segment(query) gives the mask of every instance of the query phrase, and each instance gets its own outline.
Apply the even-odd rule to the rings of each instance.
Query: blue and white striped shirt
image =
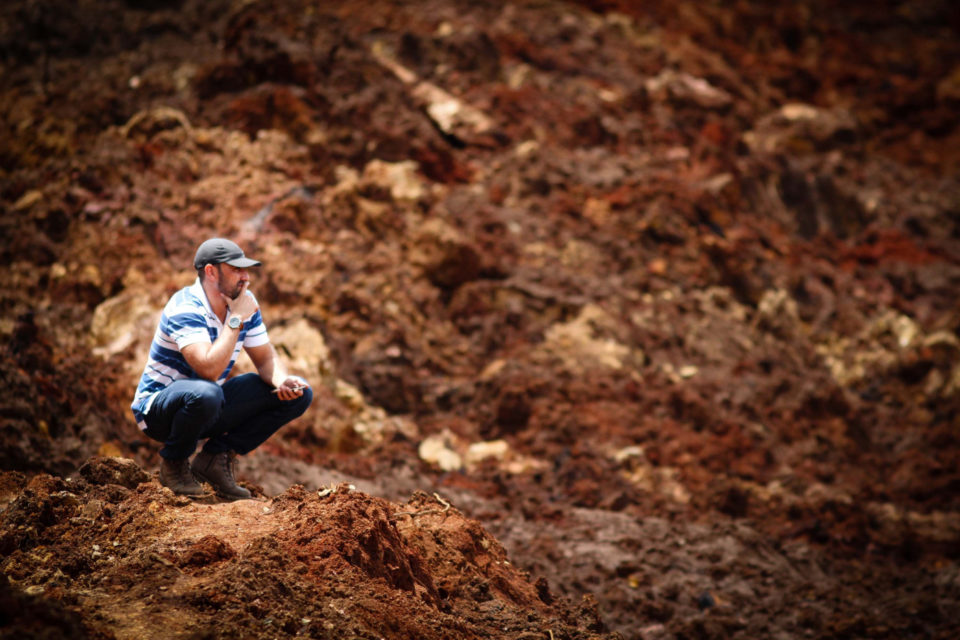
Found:
[[[211,309],[198,278],[193,285],[182,289],[172,296],[164,308],[149,353],[148,360],[141,378],[131,407],[136,421],[141,429],[145,429],[144,416],[149,410],[156,395],[174,381],[182,379],[199,379],[199,375],[191,368],[181,353],[184,347],[198,343],[214,343],[224,325]],[[242,327],[229,362],[216,383],[222,385],[227,378],[242,348],[255,347],[269,343],[269,338],[259,310]]]

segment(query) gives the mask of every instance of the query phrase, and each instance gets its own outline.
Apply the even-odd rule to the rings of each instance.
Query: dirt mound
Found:
[[[4,637],[173,638],[220,637],[272,638],[277,636],[431,638],[539,637],[600,638],[602,625],[597,618],[561,607],[510,563],[504,549],[476,522],[439,497],[417,495],[404,505],[375,498],[342,484],[317,492],[296,486],[273,499],[201,505],[175,496],[151,479],[131,487],[114,481],[117,467],[145,475],[128,461],[95,457],[84,466],[86,472],[66,480],[38,474],[16,494],[9,490],[25,480],[4,474],[7,506],[0,531],[4,574],[16,588],[4,583]]]

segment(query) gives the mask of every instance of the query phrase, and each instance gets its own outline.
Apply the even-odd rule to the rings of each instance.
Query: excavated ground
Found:
[[[0,638],[613,638],[960,638],[960,313],[960,23],[950,2],[556,2],[248,1],[22,0],[0,6],[0,495]],[[189,265],[197,243],[211,235],[231,236],[265,264],[252,277],[275,345],[316,390],[313,408],[240,464],[240,477],[257,499],[236,503],[176,498],[156,482],[157,446],[139,434],[127,410],[164,300],[194,277]]]
[[[3,613],[8,625],[5,637],[57,637],[134,638],[268,638],[298,636],[320,638],[454,638],[539,637],[546,633],[572,638],[599,638],[601,623],[589,606],[572,613],[549,606],[549,589],[536,586],[508,561],[506,552],[475,520],[469,520],[444,500],[420,493],[401,506],[356,491],[343,483],[314,493],[297,484],[275,498],[214,505],[174,496],[128,459],[94,457],[69,480],[38,474],[5,506],[2,548],[9,555],[3,567],[10,580],[33,582],[22,592],[4,583]],[[54,615],[40,617],[22,611],[25,595],[45,598]],[[6,474],[5,486],[17,485],[20,478]]]

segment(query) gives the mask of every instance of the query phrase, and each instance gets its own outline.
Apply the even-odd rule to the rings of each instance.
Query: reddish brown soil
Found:
[[[951,638],[960,637],[960,307],[960,24],[951,2],[524,2],[86,1],[37,0],[0,6],[0,470],[0,637],[359,638]],[[274,343],[317,392],[311,411],[241,463],[240,478],[258,499],[233,504],[176,498],[156,482],[157,446],[139,434],[127,410],[161,305],[191,279],[195,245],[212,234],[233,237],[265,265],[253,276]]]
[[[68,625],[65,636],[119,638],[170,637],[302,637],[484,638],[499,629],[505,637],[540,637],[547,633],[573,638],[602,637],[592,631],[602,626],[590,607],[578,614],[550,606],[549,589],[536,587],[508,560],[506,551],[475,522],[444,501],[419,493],[402,506],[361,493],[345,483],[321,493],[296,485],[271,500],[247,500],[229,504],[204,504],[175,496],[152,481],[131,461],[95,457],[80,470],[80,477],[65,481],[45,475],[36,476],[6,507],[4,521],[5,574],[13,581],[42,582],[24,590],[58,604],[52,608],[63,620],[24,619],[16,609],[25,597],[6,584],[4,613],[12,634],[51,633]],[[19,479],[7,474],[7,485]]]

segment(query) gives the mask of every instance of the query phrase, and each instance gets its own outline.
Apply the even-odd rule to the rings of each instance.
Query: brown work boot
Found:
[[[180,495],[195,496],[200,496],[204,494],[203,489],[191,473],[189,459],[175,460],[161,458],[160,474],[159,477],[161,484],[169,488],[175,493]]]
[[[231,500],[247,499],[251,497],[251,493],[246,489],[236,484],[233,473],[236,455],[231,452],[224,452],[213,454],[202,451],[195,456],[192,465],[192,470],[197,479],[207,482],[215,489],[218,496]]]

